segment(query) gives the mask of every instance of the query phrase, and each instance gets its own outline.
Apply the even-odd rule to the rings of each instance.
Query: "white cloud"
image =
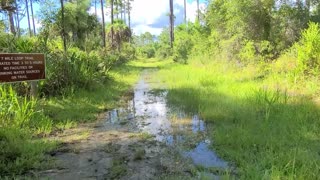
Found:
[[[97,13],[97,16],[100,21],[102,18],[102,12],[100,6],[97,7],[97,9],[96,11],[94,6],[93,6],[89,8],[88,12],[89,14],[93,14]],[[104,8],[104,12],[105,16],[104,19],[105,17],[105,22],[109,22],[111,21],[110,18],[110,9],[105,7]]]
[[[154,35],[159,35],[161,33],[162,29],[163,28],[156,28],[146,25],[140,24],[142,25],[137,25],[132,28],[134,33],[134,34],[138,35],[143,33],[145,32],[149,32]]]
[[[132,3],[131,20],[132,28],[135,34],[140,34],[144,32],[148,31],[153,34],[156,35],[160,34],[163,28],[169,25],[169,19],[167,15],[169,11],[169,0],[134,0]],[[183,22],[184,11],[183,13],[184,0],[174,0],[174,7],[176,19],[176,24]],[[195,0],[187,0],[187,19],[193,23],[196,17],[197,4]],[[105,19],[106,23],[110,22],[110,7],[104,7]],[[97,5],[97,15],[100,20],[102,19],[102,15],[101,10],[99,2]],[[23,27],[27,27],[27,21],[24,17],[20,25]],[[87,11],[91,14],[95,14],[95,7],[93,6]],[[40,7],[38,3],[35,3],[34,7],[36,11],[39,10]],[[200,8],[204,9],[205,5],[202,0],[200,0]],[[36,20],[36,27],[37,29],[41,27],[41,23]]]
[[[134,33],[139,34],[148,31],[156,35],[160,34],[163,27],[167,26],[166,21],[168,24],[168,17],[167,15],[169,11],[169,0],[135,0],[132,5],[132,20]],[[187,20],[193,22],[195,21],[197,9],[197,5],[196,1],[188,2],[187,0]],[[178,18],[183,18],[184,14],[183,10],[184,4],[184,0],[174,0],[174,6],[175,16]],[[152,26],[155,24],[159,25],[159,21],[162,25],[161,28]],[[201,9],[205,7],[205,3],[200,3],[200,7]],[[176,19],[176,22],[183,22],[183,19]]]
[[[168,2],[165,0],[134,0],[132,4],[132,13],[131,11],[132,19],[132,23],[135,24],[147,24],[147,25],[155,23],[156,20],[167,13],[169,9],[168,6]]]
[[[36,29],[40,29],[42,26],[42,24],[40,20],[36,19],[35,20],[35,27]]]
[[[164,27],[168,26],[169,20],[167,15],[169,12],[169,0],[134,0],[131,5],[132,5],[131,18],[131,23],[134,34],[140,34],[148,31],[149,32],[155,35],[159,35]],[[183,10],[184,4],[184,0],[174,0],[174,13],[176,17],[176,23],[180,23],[183,22],[184,11]],[[187,20],[193,22],[195,21],[196,17],[197,5],[196,1],[188,2],[187,0]],[[110,22],[110,7],[104,8],[105,18],[105,22]],[[101,9],[99,5],[97,8],[97,16],[101,21],[102,16]],[[95,7],[91,7],[88,12],[95,15]],[[200,3],[200,7],[202,10],[205,6],[204,3]]]
[[[187,7],[186,9],[187,11],[187,19],[188,21],[195,22],[197,15],[197,3],[196,1],[188,2],[188,0],[187,1],[187,5],[186,3]],[[184,0],[176,0],[176,4],[182,7],[184,7]],[[206,7],[205,3],[204,2],[200,2],[199,6],[200,10],[205,9]],[[182,12],[183,14],[185,13],[183,12]]]

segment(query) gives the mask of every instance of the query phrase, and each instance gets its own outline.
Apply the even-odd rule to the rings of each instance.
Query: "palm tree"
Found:
[[[111,30],[113,30],[113,34],[114,42],[113,47],[117,49],[119,51],[121,50],[121,46],[122,42],[130,42],[131,35],[131,31],[128,27],[124,22],[123,20],[115,20],[114,24],[111,24],[110,26],[110,30],[108,34],[110,37],[111,35]]]

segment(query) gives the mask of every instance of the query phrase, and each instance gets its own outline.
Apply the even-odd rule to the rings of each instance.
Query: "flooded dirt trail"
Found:
[[[206,125],[197,115],[190,115],[176,108],[168,107],[166,100],[167,90],[154,91],[152,87],[159,82],[152,82],[150,76],[154,70],[149,69],[142,72],[141,77],[130,96],[124,99],[126,106],[109,111],[101,115],[97,123],[83,125],[75,129],[68,130],[55,138],[64,142],[63,146],[51,154],[56,160],[56,165],[54,169],[44,171],[36,175],[41,179],[138,179],[165,179],[170,177],[176,179],[199,179],[200,177],[196,167],[228,169],[228,163],[218,157],[213,151],[209,149],[211,143],[207,136]],[[209,179],[218,179],[220,178],[211,172],[205,172]]]
[[[134,93],[135,95],[133,100],[135,105],[135,114],[138,125],[142,130],[154,135],[156,140],[162,142],[179,150],[183,156],[191,158],[195,164],[207,167],[212,167],[227,168],[228,166],[227,162],[223,161],[222,159],[218,158],[216,154],[208,148],[211,143],[207,136],[206,125],[204,121],[197,115],[190,115],[175,107],[169,107],[166,102],[166,96],[168,92],[165,90],[153,92],[152,87],[153,84],[158,84],[158,82],[152,82],[148,76],[149,72],[145,71],[142,75],[142,77],[136,86]]]

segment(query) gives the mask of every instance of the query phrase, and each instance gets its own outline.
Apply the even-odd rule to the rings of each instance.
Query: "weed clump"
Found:
[[[56,147],[56,143],[52,142],[47,142],[40,140],[31,140],[31,134],[20,129],[14,128],[4,128],[0,130],[0,172],[1,172],[0,176],[10,176],[16,174],[21,174],[26,172],[31,169],[40,169],[50,165],[43,160],[46,158],[45,153],[51,151]]]
[[[125,162],[126,164],[127,158],[128,157],[119,154],[113,159],[112,163],[112,167],[110,169],[110,173],[108,175],[109,178],[112,179],[118,179],[123,176],[126,175],[127,171],[127,168]]]
[[[140,148],[139,150],[138,148],[134,154],[134,155],[133,159],[136,160],[142,160],[144,158],[145,154],[145,150]]]

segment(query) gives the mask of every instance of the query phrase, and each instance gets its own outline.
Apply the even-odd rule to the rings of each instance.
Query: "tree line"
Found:
[[[3,21],[4,24],[8,24],[10,32],[15,36],[20,37],[22,33],[21,28],[21,22],[23,18],[27,18],[28,22],[28,26],[29,36],[33,36],[36,35],[34,4],[35,3],[49,5],[54,5],[57,8],[53,9],[49,12],[56,15],[50,17],[48,12],[45,16],[40,17],[43,25],[49,25],[49,23],[56,23],[59,27],[61,36],[64,41],[64,48],[66,49],[69,33],[70,26],[69,25],[71,20],[70,16],[76,17],[71,24],[76,25],[77,28],[73,28],[72,31],[73,40],[80,39],[84,31],[93,29],[90,27],[95,27],[99,24],[97,20],[98,10],[99,3],[102,16],[101,29],[102,46],[105,47],[108,38],[112,46],[117,46],[118,42],[117,32],[114,32],[115,26],[114,24],[119,23],[125,24],[128,28],[124,30],[131,33],[131,4],[133,0],[99,0],[92,0],[94,1],[86,0],[82,1],[78,0],[60,0],[60,10],[57,6],[57,2],[50,0],[1,0],[0,9],[0,13],[7,17],[7,22]],[[109,34],[106,35],[105,16],[104,8],[108,8],[110,9],[111,25]],[[94,8],[95,18],[87,12],[92,5]],[[82,21],[76,20],[81,16],[86,16]],[[73,6],[74,10],[73,10],[68,6]],[[84,22],[87,18],[89,21]],[[46,7],[42,6],[40,7],[44,8]],[[50,9],[48,6],[47,9]],[[87,25],[83,24],[87,23]]]
[[[278,58],[290,50],[294,49],[295,44],[299,44],[305,30],[310,27],[310,23],[320,23],[320,1],[316,0],[258,0],[254,1],[250,0],[219,0],[209,1],[205,9],[199,10],[199,1],[197,1],[197,11],[195,23],[186,22],[186,4],[185,6],[185,15],[184,24],[176,26],[174,24],[175,16],[173,10],[173,0],[169,0],[168,6],[170,10],[169,17],[169,24],[162,32],[153,46],[154,54],[158,54],[162,57],[172,56],[178,60],[185,61],[189,55],[207,54],[213,56],[219,55],[222,59],[233,60],[244,63],[256,61],[272,61]],[[166,44],[170,44],[170,49]]]

